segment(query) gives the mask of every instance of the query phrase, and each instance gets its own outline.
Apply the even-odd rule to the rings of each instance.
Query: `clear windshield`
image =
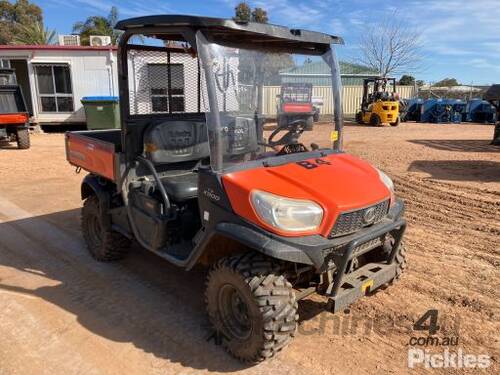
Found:
[[[323,139],[322,146],[340,148],[341,136],[341,117],[340,78],[338,72],[338,66],[332,49],[323,56],[276,52],[243,48],[234,48],[208,42],[200,31],[197,35],[197,46],[206,81],[207,92],[203,97],[208,111],[207,116],[212,168],[216,170],[222,170],[239,163],[291,153],[314,151],[319,145],[311,144],[313,123],[320,120],[315,126],[322,129]]]

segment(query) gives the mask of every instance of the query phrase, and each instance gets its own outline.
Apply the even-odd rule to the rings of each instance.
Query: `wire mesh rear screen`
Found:
[[[206,112],[205,108],[206,98],[203,94],[206,90],[197,57],[193,56],[188,48],[158,48],[151,50],[129,46],[127,57],[128,61],[129,93],[130,115],[138,115],[184,113],[197,113]]]

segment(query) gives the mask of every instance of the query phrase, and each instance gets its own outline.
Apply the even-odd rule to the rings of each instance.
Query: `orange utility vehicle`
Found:
[[[341,38],[325,34],[258,23],[238,23],[231,20],[185,16],[164,15],[136,18],[119,22],[116,27],[124,32],[118,48],[121,119],[121,130],[67,132],[67,157],[70,163],[90,172],[82,182],[82,231],[90,253],[99,261],[119,260],[126,254],[130,241],[134,239],[147,249],[175,265],[189,269],[198,264],[211,266],[207,278],[206,299],[208,315],[225,348],[235,357],[248,362],[258,362],[271,357],[289,343],[296,331],[298,318],[297,301],[313,293],[328,297],[331,311],[336,312],[363,296],[397,279],[405,267],[403,202],[396,198],[392,180],[380,170],[342,150],[342,110],[339,68],[333,46],[342,43]],[[330,136],[318,144],[304,145],[301,137],[307,125],[305,119],[297,119],[265,139],[262,107],[265,83],[280,80],[278,61],[299,65],[311,60],[320,61],[329,66],[334,113]],[[149,46],[132,42],[152,39],[160,40]]]
[[[20,87],[17,83],[14,69],[4,68],[0,70],[0,141],[16,141],[19,149],[28,149],[30,145],[29,131],[28,127],[29,123],[29,115],[26,108],[26,104]]]
[[[319,120],[319,109],[313,105],[312,95],[313,87],[311,83],[285,83],[281,85],[280,95],[278,95],[277,118],[277,123],[278,127],[287,127],[289,123],[298,120],[306,121],[306,130],[313,130],[313,122]]]

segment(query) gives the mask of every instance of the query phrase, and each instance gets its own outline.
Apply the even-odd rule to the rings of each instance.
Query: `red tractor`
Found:
[[[28,129],[30,115],[27,111],[25,101],[20,87],[17,83],[14,69],[0,69],[0,139],[9,142],[16,141],[19,149],[27,149],[30,147],[29,128]]]

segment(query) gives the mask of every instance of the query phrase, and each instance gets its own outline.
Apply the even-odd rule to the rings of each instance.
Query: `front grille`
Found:
[[[354,211],[340,214],[329,236],[329,238],[337,237],[353,233],[365,227],[376,223],[382,220],[388,212],[389,206],[389,200],[386,200],[375,205]],[[373,220],[366,222],[366,217],[367,211],[373,209],[374,209]]]

